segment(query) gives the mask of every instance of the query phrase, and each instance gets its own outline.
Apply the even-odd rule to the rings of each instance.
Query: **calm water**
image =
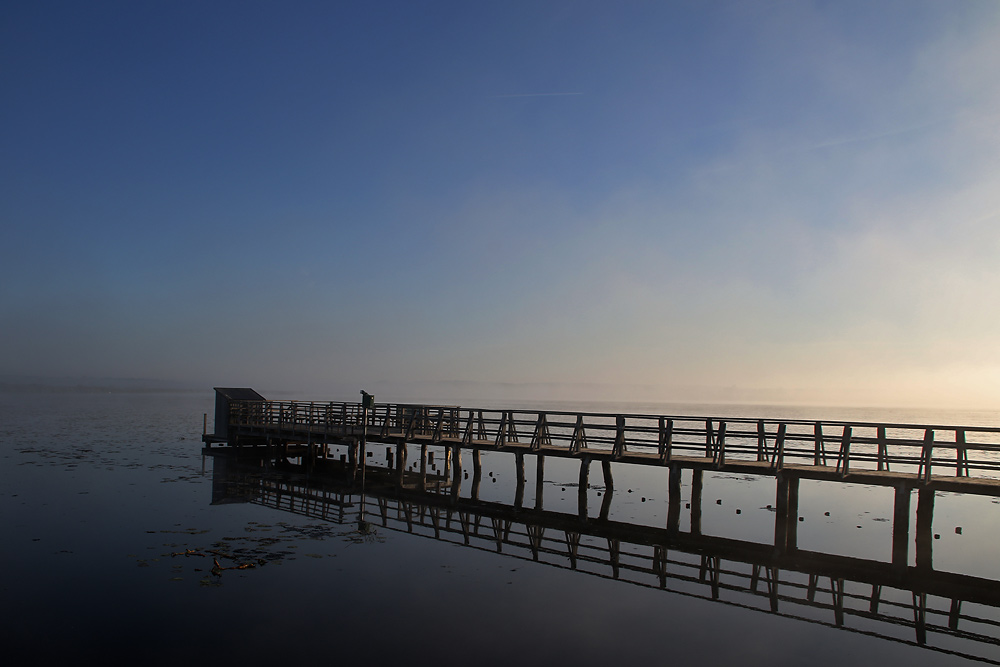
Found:
[[[869,617],[870,586],[846,582],[843,626],[838,628],[829,579],[819,579],[813,606],[804,603],[808,578],[783,573],[779,613],[770,613],[768,597],[747,590],[751,571],[722,557],[721,588],[713,595],[711,576],[699,581],[700,554],[670,552],[665,586],[651,571],[653,546],[622,541],[618,576],[606,559],[611,544],[601,536],[581,535],[575,571],[563,533],[536,534],[538,554],[532,552],[531,535],[515,526],[498,553],[493,526],[482,525],[466,545],[460,522],[415,502],[408,523],[403,508],[373,491],[365,500],[373,530],[360,534],[355,521],[359,498],[351,495],[341,523],[338,489],[315,476],[233,469],[201,456],[202,413],[213,411],[213,395],[141,394],[0,395],[0,504],[4,533],[1,623],[12,664],[106,661],[119,657],[153,664],[354,660],[489,664],[699,660],[749,664],[838,664],[882,661],[915,665],[972,664],[956,652],[1000,662],[1000,613],[994,607],[964,603],[961,630],[976,635],[974,641],[933,629],[948,627],[948,618],[928,614],[927,647],[915,646],[911,592],[884,589],[879,613],[899,616],[898,624]],[[892,491],[873,487],[802,482],[798,547],[812,551],[883,561],[891,559]],[[1000,580],[1000,505],[994,499],[939,494],[934,507],[934,569]],[[774,528],[774,480],[706,474],[701,526],[705,536],[771,544]],[[847,419],[998,425],[998,413],[819,410],[592,404],[554,407],[584,410]],[[610,521],[655,530],[665,526],[667,510],[666,470],[615,467]],[[550,459],[545,466],[544,509],[553,514],[575,514],[579,497],[577,465]],[[510,454],[486,453],[480,498],[500,505],[513,503],[515,476]],[[608,493],[597,465],[587,495],[594,516]],[[534,462],[529,455],[524,507],[534,507]],[[690,503],[690,472],[683,478],[683,500]],[[948,610],[949,600],[933,598],[928,606]],[[690,518],[682,511],[681,531],[690,530]],[[428,469],[440,473],[440,456]],[[373,447],[374,464],[385,450]]]

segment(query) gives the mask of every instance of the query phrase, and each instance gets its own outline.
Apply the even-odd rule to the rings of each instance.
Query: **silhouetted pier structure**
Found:
[[[355,471],[369,467],[359,451],[361,441],[389,445],[388,462],[400,487],[406,487],[409,446],[420,447],[421,473],[412,478],[416,489],[427,490],[427,453],[438,451],[447,473],[432,484],[438,490],[450,485],[455,498],[464,466],[463,453],[471,453],[473,472],[473,500],[478,499],[483,450],[510,453],[515,467],[517,488],[513,507],[521,509],[526,484],[524,456],[536,456],[536,502],[541,509],[545,458],[555,457],[579,460],[579,517],[586,518],[591,464],[600,461],[607,485],[611,484],[612,462],[664,468],[668,497],[667,531],[676,533],[679,525],[682,469],[692,470],[692,526],[701,522],[700,489],[705,471],[770,476],[776,480],[774,549],[779,555],[796,553],[800,479],[883,486],[894,488],[892,559],[895,568],[905,570],[909,558],[912,491],[917,490],[915,555],[917,567],[930,567],[932,542],[931,521],[936,490],[1000,496],[1000,428],[833,421],[817,421],[591,413],[542,410],[499,410],[407,404],[377,404],[365,415],[361,404],[334,402],[270,401],[250,389],[221,389],[217,390],[215,433],[202,435],[210,452],[213,444],[314,464],[329,460],[332,446],[346,447],[345,462]],[[601,517],[608,517],[610,493],[601,509]]]
[[[701,496],[692,495],[690,531],[609,520],[603,510],[600,517],[544,510],[540,494],[533,508],[518,503],[490,502],[459,494],[463,476],[456,476],[450,489],[444,476],[433,476],[433,484],[420,485],[417,473],[408,473],[401,485],[394,469],[369,468],[367,484],[362,489],[349,462],[335,460],[287,465],[282,458],[261,458],[252,451],[217,448],[204,450],[215,457],[213,499],[215,503],[242,501],[340,524],[353,524],[363,504],[365,515],[386,529],[410,533],[598,576],[864,634],[994,664],[1000,664],[1000,581],[934,570],[928,557],[911,567],[894,558],[889,562],[789,548],[776,532],[774,542],[755,542],[701,534],[698,518]],[[925,514],[926,527],[930,527],[931,514]]]

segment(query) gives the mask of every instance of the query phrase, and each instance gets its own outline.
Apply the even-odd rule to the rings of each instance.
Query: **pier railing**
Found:
[[[499,410],[412,404],[377,404],[364,421],[361,404],[337,402],[274,401],[231,401],[229,426],[242,433],[315,441],[358,437],[363,433],[370,440],[389,442],[414,442],[610,458],[666,465],[676,458],[701,459],[716,467],[739,463],[777,471],[787,466],[826,466],[843,475],[859,471],[907,473],[929,481],[932,472],[960,477],[1000,478],[1000,428],[976,426],[681,416],[551,411],[547,410]]]

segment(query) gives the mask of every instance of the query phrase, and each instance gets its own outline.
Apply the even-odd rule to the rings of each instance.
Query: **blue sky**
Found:
[[[331,399],[370,386],[384,398],[487,398],[501,385],[505,396],[995,407],[1000,396],[1000,47],[1000,4],[992,0],[819,2],[295,2],[12,2],[0,8],[0,313],[0,375],[156,378],[190,383],[296,390]]]

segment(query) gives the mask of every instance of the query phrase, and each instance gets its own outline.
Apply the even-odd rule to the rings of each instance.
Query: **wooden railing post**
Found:
[[[624,455],[626,450],[625,435],[625,417],[619,414],[616,418],[616,433],[612,453],[612,458],[619,458]]]
[[[758,420],[757,427],[758,440],[757,447],[757,461],[768,461],[767,450],[767,445],[765,424],[763,419]]]
[[[966,445],[965,429],[956,429],[955,435],[956,449],[956,476],[968,476],[968,461]]]
[[[540,411],[536,424],[530,447],[532,451],[537,451],[543,446],[551,446],[551,440],[548,429],[546,413]]]
[[[771,468],[774,470],[781,470],[783,467],[784,451],[784,445],[786,433],[786,424],[780,422],[776,436],[774,448],[771,460]]]
[[[836,471],[843,477],[848,475],[849,471],[849,467],[850,449],[852,437],[852,427],[846,424],[844,427],[840,450],[838,458]]]
[[[578,414],[576,423],[570,446],[570,451],[573,453],[578,453],[582,449],[587,448],[587,441],[582,414]]]
[[[725,421],[720,421],[717,435],[715,441],[713,456],[713,465],[717,468],[721,467],[725,465],[725,437],[727,425]]]
[[[930,482],[932,464],[934,440],[934,433],[933,429],[926,429],[922,448],[920,465],[918,471],[918,477],[925,483]]]
[[[659,434],[658,451],[661,464],[665,464],[670,462],[671,452],[673,441],[673,420],[659,417]]]
[[[877,430],[877,446],[878,450],[877,457],[878,461],[877,468],[880,472],[881,470],[890,471],[890,464],[888,455],[886,429],[884,426],[879,426]]]
[[[814,465],[819,466],[821,465],[826,466],[827,462],[823,429],[823,424],[820,422],[816,422],[814,426],[814,438],[815,442]]]

